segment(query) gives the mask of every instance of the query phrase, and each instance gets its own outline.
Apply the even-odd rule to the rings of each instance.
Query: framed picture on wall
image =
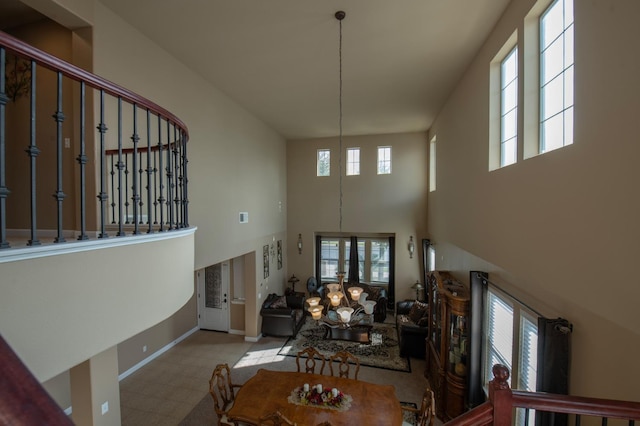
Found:
[[[278,240],[277,243],[277,266],[278,270],[282,269],[282,240]]]
[[[267,278],[269,275],[269,246],[264,244],[263,249],[263,262],[264,274],[264,278]]]

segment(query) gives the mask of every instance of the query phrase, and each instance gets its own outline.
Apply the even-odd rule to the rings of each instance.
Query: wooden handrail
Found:
[[[42,51],[4,32],[0,31],[0,43],[6,50],[29,60],[33,60],[38,64],[55,72],[60,72],[67,77],[76,81],[84,81],[86,85],[105,92],[115,97],[119,97],[130,103],[149,110],[162,117],[179,127],[185,136],[185,141],[189,140],[188,129],[184,122],[176,116],[164,108],[153,102],[127,89],[112,82],[66,62],[52,55]]]
[[[513,390],[512,395],[513,407],[526,408],[559,413],[577,414],[581,415],[605,417],[610,418],[634,420],[640,420],[640,403],[635,402],[575,396]]]
[[[73,425],[70,419],[55,402],[0,335],[0,376],[0,424],[7,425],[49,425],[54,426]]]
[[[490,424],[496,426],[512,426],[513,408],[520,408],[547,412],[599,417],[610,419],[640,420],[640,402],[626,401],[546,393],[511,390],[508,384],[510,374],[508,368],[503,365],[496,364],[493,368],[494,379],[489,383],[489,400],[458,417],[446,423],[447,426],[480,426]]]

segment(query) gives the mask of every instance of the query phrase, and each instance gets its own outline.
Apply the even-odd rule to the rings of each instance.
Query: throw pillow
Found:
[[[428,304],[415,300],[413,304],[408,315],[414,323],[418,324],[421,318],[427,314]]]
[[[287,303],[286,296],[280,296],[271,304],[271,308],[275,309],[280,308],[285,308],[287,307]]]

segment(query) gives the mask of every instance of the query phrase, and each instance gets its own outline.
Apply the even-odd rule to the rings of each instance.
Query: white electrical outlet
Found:
[[[143,353],[147,351],[147,345],[143,345],[142,349]]]
[[[101,407],[102,415],[106,414],[108,412],[109,408],[108,401],[105,401],[102,405]]]
[[[70,148],[70,138],[64,138],[64,144],[65,148]]]

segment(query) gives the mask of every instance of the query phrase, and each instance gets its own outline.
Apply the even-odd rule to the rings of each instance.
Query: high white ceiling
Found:
[[[343,134],[349,135],[420,131],[428,129],[449,94],[507,6],[508,0],[166,0],[99,0],[104,4],[274,129],[288,139],[334,136],[339,133],[339,78],[338,47],[339,23],[333,15],[339,10],[347,12],[343,24]]]

